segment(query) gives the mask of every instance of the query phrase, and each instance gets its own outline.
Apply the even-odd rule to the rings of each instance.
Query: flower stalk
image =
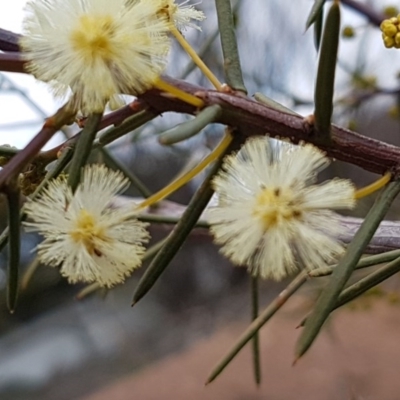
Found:
[[[162,189],[158,192],[149,197],[137,206],[138,210],[151,206],[166,198],[187,183],[214,161],[218,160],[226,150],[234,138],[232,136],[229,132],[225,134],[223,139],[215,149],[206,157],[194,168],[183,175]]]
[[[217,78],[202,60],[198,55],[195,50],[194,50],[175,26],[171,24],[170,28],[171,32],[182,47],[191,58],[193,61],[207,78],[213,85],[217,90],[221,90],[222,86],[221,82]]]

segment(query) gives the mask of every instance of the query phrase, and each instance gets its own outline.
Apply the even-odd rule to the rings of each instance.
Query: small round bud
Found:
[[[342,37],[345,38],[353,38],[355,36],[355,32],[353,27],[351,26],[345,26],[342,31]]]
[[[394,47],[395,43],[395,41],[392,37],[384,36],[383,41],[386,48],[390,48]]]
[[[397,7],[393,6],[388,6],[383,9],[383,14],[389,18],[398,16],[399,10]]]
[[[381,31],[387,36],[391,37],[395,36],[398,31],[397,26],[395,25],[391,22],[388,21],[390,20],[385,20],[381,23],[380,27]]]
[[[395,42],[395,45],[400,45],[400,32],[396,34],[394,38]]]

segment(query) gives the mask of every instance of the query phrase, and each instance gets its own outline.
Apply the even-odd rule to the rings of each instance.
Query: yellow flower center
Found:
[[[284,221],[301,217],[301,210],[294,204],[293,200],[294,196],[292,191],[288,189],[283,190],[279,188],[264,188],[256,197],[256,202],[252,212],[254,216],[262,221],[265,230],[269,229]]]
[[[88,61],[92,60],[96,57],[99,57],[106,61],[112,59],[114,52],[110,43],[115,31],[115,24],[114,19],[111,15],[95,16],[84,15],[79,18],[76,28],[71,31],[70,37],[74,50],[80,52]]]
[[[101,257],[101,252],[96,248],[94,243],[95,239],[106,241],[105,229],[97,224],[94,216],[83,209],[80,212],[78,218],[76,222],[76,228],[70,232],[70,235],[73,240],[78,243],[82,243],[91,255],[95,254]]]

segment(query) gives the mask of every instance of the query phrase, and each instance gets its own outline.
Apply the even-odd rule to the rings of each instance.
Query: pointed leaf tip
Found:
[[[306,32],[310,26],[316,21],[318,16],[321,12],[326,0],[315,0],[306,22]]]

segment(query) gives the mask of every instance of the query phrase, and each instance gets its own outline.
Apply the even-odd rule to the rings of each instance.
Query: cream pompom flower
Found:
[[[343,231],[338,215],[330,209],[347,209],[355,206],[355,188],[349,180],[335,179],[317,185],[315,182],[317,173],[328,166],[329,160],[320,150],[310,144],[297,146],[283,142],[273,149],[265,137],[250,138],[238,154],[228,156],[224,162],[222,170],[212,183],[218,196],[218,205],[209,210],[208,217],[216,242],[222,245],[222,252],[237,265],[245,265],[254,276],[279,280],[294,272],[301,266],[311,269],[333,262],[344,250],[344,246],[336,239]]]
[[[26,7],[27,15],[23,23],[24,33],[21,43],[25,58],[28,62],[28,69],[36,78],[50,83],[56,95],[65,96],[70,88],[74,96],[75,106],[85,112],[101,112],[108,101],[118,94],[125,93],[131,94],[140,93],[152,85],[164,69],[170,45],[168,35],[168,22],[157,17],[157,1],[95,0],[31,0]]]
[[[149,235],[145,228],[147,224],[141,222],[136,219],[131,207],[114,209],[110,208],[110,204],[116,194],[127,188],[128,182],[120,172],[112,171],[101,165],[86,166],[83,171],[81,183],[73,194],[65,179],[60,178],[50,183],[38,200],[28,201],[25,206],[25,211],[28,217],[32,222],[25,222],[28,231],[37,231],[43,235],[44,240],[37,248],[40,261],[50,266],[61,266],[61,274],[66,277],[72,283],[81,282],[96,282],[102,286],[110,287],[123,281],[135,269],[139,267],[145,250],[143,243],[148,241]]]
[[[182,31],[189,27],[201,30],[201,28],[192,21],[195,21],[201,22],[206,18],[203,12],[194,8],[194,6],[186,4],[191,0],[187,0],[180,4],[178,4],[173,0],[159,0],[159,10],[162,14],[166,15],[168,21],[172,23],[178,30]]]

